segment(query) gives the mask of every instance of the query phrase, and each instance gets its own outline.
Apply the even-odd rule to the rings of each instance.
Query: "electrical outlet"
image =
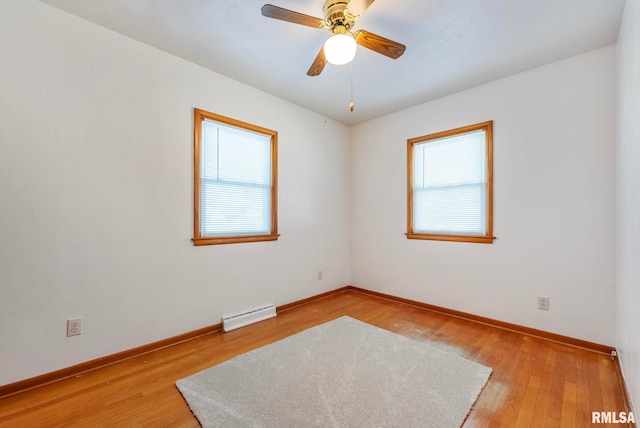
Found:
[[[323,278],[323,272],[322,270],[318,270],[317,273],[317,278],[318,280],[322,280]]]
[[[537,299],[538,309],[543,310],[549,310],[549,297],[547,296],[537,296]]]
[[[82,335],[82,317],[77,318],[68,319],[67,322],[67,334],[66,332],[67,337],[78,335]]]

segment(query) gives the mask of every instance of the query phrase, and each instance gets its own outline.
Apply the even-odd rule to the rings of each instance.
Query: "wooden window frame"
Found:
[[[408,239],[430,240],[464,242],[491,244],[496,239],[493,235],[493,121],[489,121],[471,125],[436,133],[418,137],[407,140],[407,215],[407,233],[405,234]],[[413,149],[415,144],[427,142],[433,140],[444,138],[479,130],[484,130],[486,142],[486,160],[487,174],[485,186],[486,186],[486,230],[484,235],[430,234],[414,232],[413,225]]]
[[[278,133],[272,130],[213,113],[195,108],[194,113],[194,233],[193,242],[195,246],[224,244],[254,242],[269,241],[277,240],[280,235],[277,232],[277,197]],[[206,119],[241,129],[262,134],[270,137],[271,141],[271,219],[270,232],[266,234],[246,235],[212,236],[202,236],[200,220],[201,208],[200,194],[201,154],[202,123]]]

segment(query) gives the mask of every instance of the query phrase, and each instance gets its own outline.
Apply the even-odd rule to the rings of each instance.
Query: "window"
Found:
[[[407,141],[408,157],[408,227],[406,236],[410,239],[419,239],[487,243],[493,243],[493,179],[492,126],[494,122],[490,121],[411,139]]]
[[[277,132],[197,109],[194,109],[194,245],[203,245],[276,240],[278,238],[277,229]]]

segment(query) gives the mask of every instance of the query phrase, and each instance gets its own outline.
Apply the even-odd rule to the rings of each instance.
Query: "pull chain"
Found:
[[[353,66],[351,62],[350,67],[350,100],[349,109],[352,113],[354,111],[355,105],[353,101]]]

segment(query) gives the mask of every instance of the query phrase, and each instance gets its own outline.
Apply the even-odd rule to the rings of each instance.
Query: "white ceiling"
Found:
[[[320,77],[308,77],[306,73],[323,43],[330,34],[328,30],[312,28],[263,17],[259,9],[266,2],[322,19],[323,0],[40,0],[46,3],[247,84],[346,124],[351,125],[564,58],[615,43],[625,0],[376,0],[358,20],[355,29],[364,29],[405,44],[408,48],[401,58],[393,60],[361,47],[351,65],[339,66],[328,64]],[[355,111],[349,112],[352,80]]]

